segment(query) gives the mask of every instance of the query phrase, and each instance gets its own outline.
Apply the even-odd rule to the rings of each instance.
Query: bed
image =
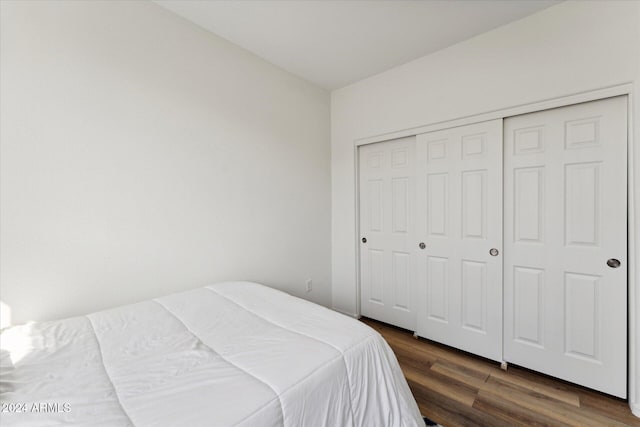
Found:
[[[35,323],[4,329],[1,336],[1,426],[53,426],[58,425],[115,426],[425,426],[393,352],[379,334],[360,322],[317,305],[256,283],[244,282],[225,282],[122,307],[58,321]]]

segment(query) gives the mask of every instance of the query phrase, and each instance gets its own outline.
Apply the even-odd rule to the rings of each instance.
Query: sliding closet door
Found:
[[[495,120],[421,135],[417,135],[417,163],[416,167],[417,203],[416,225],[419,242],[424,243],[424,249],[418,249],[418,335],[495,360],[502,360],[502,120]]]
[[[505,360],[560,378],[621,397],[626,397],[627,277],[627,149],[626,96],[512,117],[505,121]]]
[[[415,232],[414,228],[415,190],[415,136],[398,140],[361,146],[359,151],[360,263],[361,314],[365,316],[414,331],[416,326],[416,313],[414,289],[415,275]]]

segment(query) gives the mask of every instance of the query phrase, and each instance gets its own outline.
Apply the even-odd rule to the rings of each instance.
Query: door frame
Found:
[[[627,96],[627,120],[628,186],[627,197],[628,215],[627,238],[629,264],[627,281],[628,297],[627,381],[629,405],[634,415],[640,417],[640,258],[640,221],[636,215],[640,213],[640,147],[633,147],[638,143],[634,139],[634,86],[631,82],[607,87],[505,108],[425,125],[367,137],[356,139],[353,146],[354,154],[354,163],[355,225],[356,235],[354,240],[356,260],[356,317],[360,317],[361,310],[360,303],[360,247],[357,243],[360,235],[359,218],[360,214],[359,197],[359,146],[455,127],[530,113],[618,96]]]

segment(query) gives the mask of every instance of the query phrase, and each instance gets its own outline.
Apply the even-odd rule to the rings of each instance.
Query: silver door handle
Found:
[[[496,248],[491,248],[489,252],[490,255],[495,257],[499,255],[499,250]]]
[[[426,244],[424,242],[420,242],[418,246],[419,246],[420,249],[424,249],[426,248]]]

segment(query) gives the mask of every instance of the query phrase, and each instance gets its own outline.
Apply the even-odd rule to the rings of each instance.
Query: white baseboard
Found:
[[[361,316],[358,314],[348,312],[334,307],[332,307],[332,311],[333,310],[344,315],[357,319],[360,319]]]
[[[636,403],[629,402],[629,405],[632,412],[636,417],[640,418],[640,404]]]

